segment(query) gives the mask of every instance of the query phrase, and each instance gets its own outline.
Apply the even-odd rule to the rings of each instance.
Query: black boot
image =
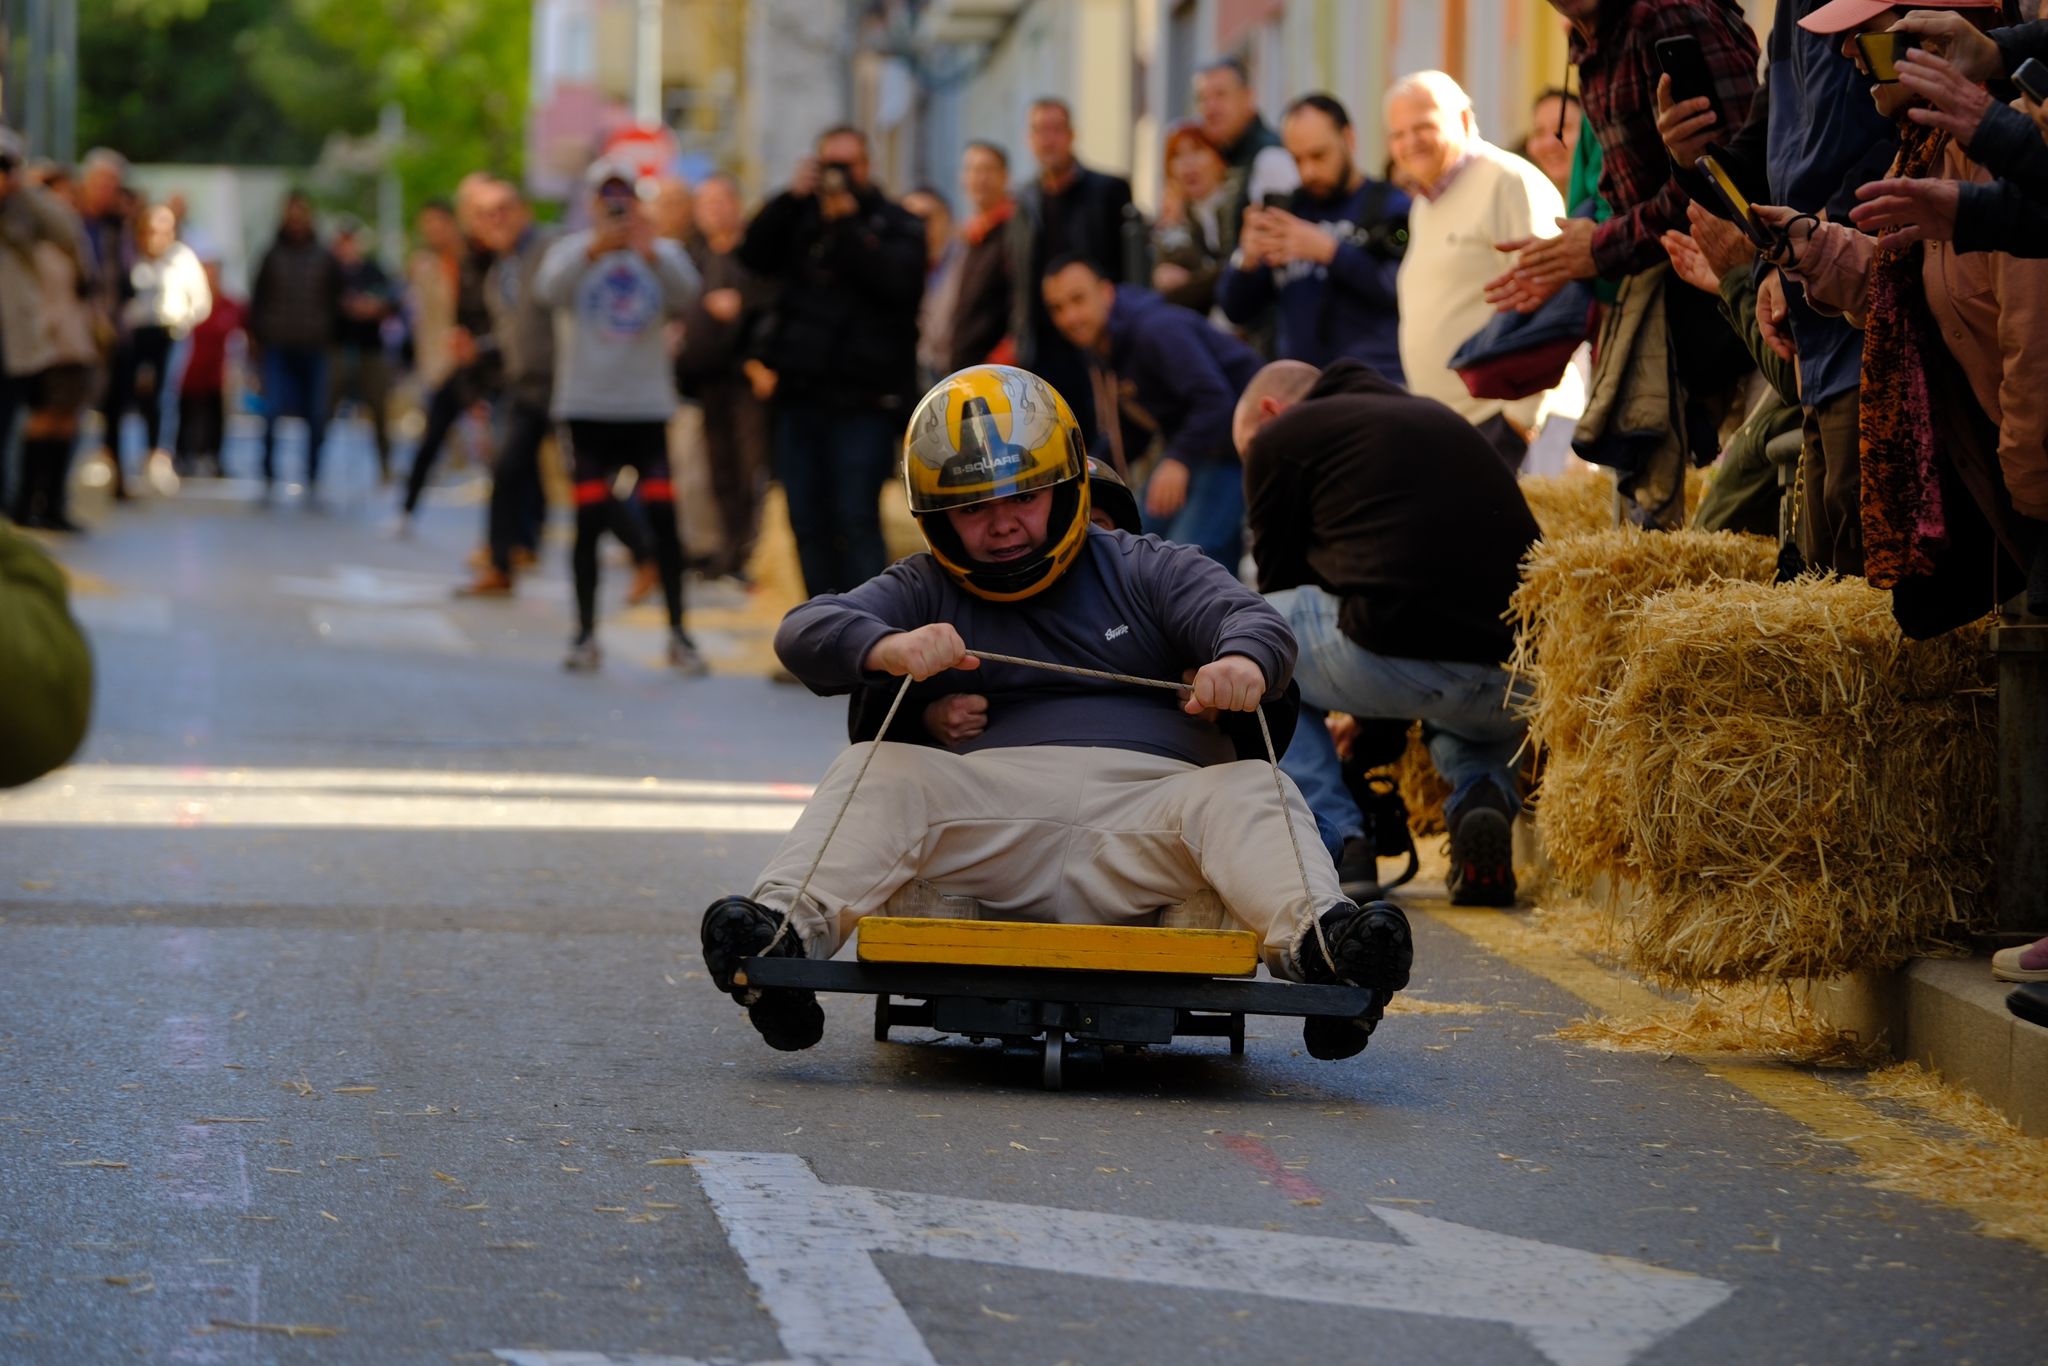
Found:
[[[1346,1059],[1364,1050],[1393,994],[1408,985],[1413,961],[1412,935],[1405,914],[1394,904],[1382,901],[1359,907],[1346,904],[1331,908],[1321,918],[1322,935],[1307,934],[1296,950],[1304,982],[1360,986],[1372,992],[1372,1006],[1356,1017],[1311,1016],[1304,1019],[1303,1042],[1312,1056],[1324,1060]]]
[[[1451,903],[1462,906],[1512,907],[1516,904],[1517,888],[1513,860],[1512,824],[1517,805],[1492,782],[1486,781],[1475,786],[1450,819],[1450,866],[1446,881]]]
[[[747,958],[761,956],[804,958],[803,941],[792,932],[775,941],[785,917],[742,896],[727,896],[707,907],[700,932],[707,968],[716,986],[748,1009],[750,1020],[770,1046],[782,1051],[799,1051],[815,1045],[823,1037],[824,1017],[814,992],[806,989],[735,986],[734,978]]]

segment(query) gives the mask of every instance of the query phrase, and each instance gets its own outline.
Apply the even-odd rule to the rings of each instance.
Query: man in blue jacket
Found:
[[[1154,924],[1158,911],[1212,887],[1235,920],[1260,936],[1268,969],[1291,980],[1362,985],[1375,1003],[1357,1019],[1311,1018],[1303,1038],[1315,1057],[1344,1058],[1360,1052],[1392,993],[1406,985],[1413,956],[1408,925],[1397,907],[1346,900],[1298,791],[1286,784],[1284,805],[1267,762],[1239,760],[1216,715],[1255,710],[1284,691],[1295,662],[1294,638],[1278,611],[1190,547],[1090,526],[1090,489],[1077,424],[1049,383],[1012,367],[979,366],[941,380],[914,413],[905,450],[905,485],[929,547],[848,593],[816,597],[784,618],[775,647],[788,669],[819,694],[847,693],[892,678],[912,678],[905,708],[969,691],[988,698],[985,727],[948,748],[882,741],[843,752],[748,897],[725,897],[706,910],[701,931],[707,966],[718,988],[734,994],[771,1047],[805,1049],[822,1037],[823,1015],[809,990],[739,986],[733,976],[749,956],[831,956],[858,922],[915,879],[976,901],[1001,919],[1083,923]],[[974,648],[1134,677],[1189,680],[1187,695],[979,659]]]
[[[1256,205],[1247,210],[1238,246],[1219,283],[1219,302],[1226,316],[1243,327],[1252,324],[1277,304],[1276,359],[1298,360],[1320,367],[1345,357],[1361,360],[1392,382],[1405,382],[1400,358],[1397,277],[1407,241],[1408,195],[1386,182],[1374,180],[1355,164],[1356,131],[1343,104],[1320,92],[1296,99],[1283,117],[1282,136],[1302,179],[1285,207]]]
[[[1137,440],[1156,432],[1164,448],[1143,494],[1147,530],[1200,549],[1235,574],[1241,557],[1244,508],[1242,472],[1231,437],[1231,423],[1237,399],[1262,363],[1252,350],[1193,311],[1167,302],[1149,290],[1113,284],[1087,259],[1068,257],[1051,262],[1041,286],[1053,324],[1088,358],[1093,372],[1101,430],[1098,443],[1119,471],[1143,451]]]

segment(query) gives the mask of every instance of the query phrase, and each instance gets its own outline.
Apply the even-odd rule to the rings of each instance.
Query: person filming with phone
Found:
[[[1292,102],[1282,118],[1282,139],[1300,174],[1300,187],[1289,194],[1276,193],[1246,211],[1238,243],[1217,290],[1220,304],[1227,318],[1245,327],[1255,325],[1270,307],[1278,309],[1274,356],[1321,366],[1346,356],[1363,361],[1394,383],[1402,383],[1397,281],[1408,241],[1409,197],[1389,183],[1371,178],[1356,163],[1357,132],[1345,107],[1329,94],[1311,93]]]
[[[872,185],[866,135],[848,126],[821,134],[813,155],[801,161],[788,187],[765,204],[750,225],[737,254],[743,267],[782,286],[760,363],[772,374],[774,468],[785,492],[807,594],[843,592],[881,572],[888,560],[878,511],[881,489],[892,473],[896,444],[917,394],[918,317],[927,273],[927,241],[924,224]]]
[[[1931,638],[1977,618],[1994,592],[2003,600],[2025,585],[2024,607],[2035,615],[2048,614],[2048,399],[2039,378],[2048,371],[2048,264],[2001,253],[1964,253],[1902,233],[1884,237],[1779,206],[1757,205],[1754,213],[1772,235],[1774,262],[1802,282],[1813,304],[1841,312],[1863,326],[1862,480],[1861,506],[1867,579],[1893,591],[1893,612],[1909,637]],[[1834,0],[1800,21],[1811,31],[1835,37],[1842,55],[1869,78],[1876,107],[1900,125],[1902,144],[1889,181],[1987,183],[1991,174],[1940,121],[1914,117],[1930,107],[1901,80],[1891,26],[1905,11],[1870,0]],[[2000,17],[1997,0],[1961,0],[1943,7],[1986,27]]]

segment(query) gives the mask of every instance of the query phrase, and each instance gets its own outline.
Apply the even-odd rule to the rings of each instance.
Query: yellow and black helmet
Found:
[[[909,505],[937,562],[972,594],[991,601],[1017,601],[1039,593],[1059,578],[1086,542],[1090,506],[1087,461],[1078,426],[1064,400],[1050,384],[1025,369],[979,364],[941,379],[925,396],[912,416],[905,442],[904,476]],[[1053,501],[1044,545],[1032,556],[997,565],[969,559],[945,511],[1041,490],[1051,489]]]

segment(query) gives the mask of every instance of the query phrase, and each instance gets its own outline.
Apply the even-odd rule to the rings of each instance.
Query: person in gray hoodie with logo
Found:
[[[636,492],[649,520],[670,623],[669,663],[688,676],[702,674],[706,667],[683,626],[683,561],[667,447],[667,424],[678,404],[666,341],[666,322],[683,314],[698,293],[699,275],[678,243],[657,237],[638,197],[634,169],[601,159],[588,172],[593,227],[565,236],[547,251],[532,282],[534,297],[554,309],[556,366],[551,415],[565,426],[570,446],[576,525],[573,565],[579,630],[563,665],[573,671],[593,670],[602,662],[594,634],[598,539],[608,520],[617,477],[626,466],[636,470]]]

